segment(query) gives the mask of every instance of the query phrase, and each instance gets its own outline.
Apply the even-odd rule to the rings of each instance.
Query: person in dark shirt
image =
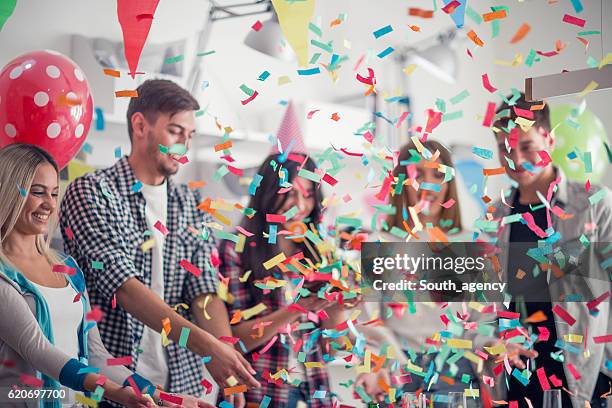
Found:
[[[592,407],[603,407],[607,403],[600,397],[610,389],[610,368],[606,363],[606,356],[610,354],[609,345],[594,344],[593,331],[604,334],[610,332],[610,304],[600,306],[598,313],[593,314],[585,302],[571,304],[558,298],[552,299],[548,273],[527,251],[540,245],[548,238],[557,233],[561,241],[585,235],[585,225],[593,225],[597,228],[588,241],[595,243],[612,241],[612,201],[609,194],[604,195],[605,199],[591,204],[588,198],[603,188],[598,186],[585,192],[585,185],[566,180],[561,170],[553,165],[550,158],[554,140],[551,130],[548,106],[539,102],[528,103],[522,94],[509,96],[497,109],[494,123],[500,160],[515,186],[511,191],[506,202],[497,203],[495,217],[500,220],[510,215],[510,221],[503,224],[498,234],[500,244],[511,246],[507,250],[507,264],[503,266],[508,282],[508,290],[512,298],[507,311],[517,313],[520,326],[516,328],[525,332],[525,341],[520,344],[512,341],[506,342],[509,363],[524,374],[526,368],[531,375],[521,381],[511,374],[499,377],[496,386],[507,390],[506,401],[517,401],[519,407],[528,407],[527,398],[535,408],[543,405],[543,389],[536,370],[543,368],[551,388],[562,389],[562,407],[584,407],[586,401],[590,401]],[[569,352],[558,347],[567,341],[567,334],[575,334],[587,339],[586,348],[590,354]],[[572,325],[552,313],[555,304],[572,309],[577,324]],[[598,290],[605,292],[605,281]],[[521,214],[519,221],[511,217]],[[539,334],[548,331],[548,338]],[[569,214],[565,219],[558,213]],[[502,337],[514,329],[501,333]]]

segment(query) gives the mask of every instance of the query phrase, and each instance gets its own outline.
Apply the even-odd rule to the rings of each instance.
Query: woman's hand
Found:
[[[165,400],[163,405],[164,407],[175,408],[215,408],[214,406],[203,401],[193,396],[190,395],[172,394],[182,399],[182,403],[180,405],[169,403]]]
[[[328,308],[334,305],[334,303],[329,301],[326,299],[320,299],[315,295],[311,295],[307,297],[302,297],[298,300],[297,304],[305,309],[316,313],[320,311]]]
[[[107,384],[105,387],[104,397],[129,408],[147,408],[155,406],[150,399],[142,395],[139,396],[130,386],[122,387],[118,385],[111,385]]]
[[[390,378],[387,369],[381,368],[378,372],[362,373],[358,375],[355,383],[355,387],[360,386],[364,387],[366,393],[375,401],[384,402],[386,393],[380,383],[383,382],[388,385],[390,382]]]

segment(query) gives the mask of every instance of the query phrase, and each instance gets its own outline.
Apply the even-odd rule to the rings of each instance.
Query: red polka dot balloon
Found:
[[[92,119],[93,104],[90,89],[84,74],[74,62],[65,56],[54,51],[46,50],[26,53],[14,59],[5,66],[0,73],[0,147],[15,143],[27,143],[36,145],[48,151],[62,168],[76,155],[85,141]]]

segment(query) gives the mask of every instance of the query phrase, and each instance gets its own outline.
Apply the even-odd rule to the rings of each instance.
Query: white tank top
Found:
[[[68,282],[64,288],[55,288],[43,286],[32,282],[45,299],[48,306],[55,346],[71,357],[78,359],[79,350],[78,339],[78,330],[83,318],[83,307],[81,301],[73,302],[77,293]]]

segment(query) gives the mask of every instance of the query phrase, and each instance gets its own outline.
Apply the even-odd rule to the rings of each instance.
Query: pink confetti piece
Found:
[[[425,132],[427,133],[431,133],[441,122],[442,116],[442,112],[433,111],[432,109],[428,109],[427,112],[428,114],[428,118]]]
[[[38,388],[42,386],[45,382],[43,380],[36,377],[24,374],[20,374],[20,382],[25,385]]]
[[[123,357],[111,358],[107,359],[106,364],[108,366],[129,366],[132,362],[132,357],[130,356],[125,356]]]
[[[591,186],[590,181],[591,180],[587,180],[585,184],[585,191],[588,192],[589,192]]]
[[[68,275],[75,275],[76,271],[76,269],[67,265],[66,265],[56,264],[58,265],[53,265],[52,270],[53,272],[60,273],[64,273]]]
[[[259,32],[262,27],[263,27],[263,23],[259,20],[257,20],[251,27],[254,31]]]
[[[579,372],[572,363],[568,362],[567,361],[566,366],[567,368],[575,379],[578,380],[582,379],[581,378],[581,374]]]
[[[164,236],[168,235],[169,232],[165,225],[159,220],[154,224],[154,228],[161,232]]]
[[[320,111],[320,109],[314,109],[316,110],[309,111],[307,115],[307,119],[312,119],[312,118],[315,113]]]
[[[241,177],[243,176],[243,169],[238,168],[233,166],[228,165],[227,167],[230,172],[231,173],[236,176]]]
[[[374,139],[374,137],[370,131],[366,131],[363,135],[364,138],[370,143],[372,143]]]
[[[207,395],[211,393],[213,388],[213,386],[210,382],[205,379],[203,379],[200,383],[206,390],[205,395]]]
[[[556,375],[552,374],[554,375],[549,376],[549,378],[554,387],[558,387],[562,386],[562,381],[556,377]]]
[[[248,98],[244,100],[241,100],[241,104],[244,105],[248,104],[249,103],[255,99],[258,95],[258,93],[257,91],[253,91],[255,92]]]
[[[183,398],[170,394],[164,392],[160,392],[160,394],[159,398],[164,401],[170,402],[170,403],[178,405],[182,405],[183,399]]]
[[[490,127],[492,124],[493,119],[495,115],[496,108],[496,104],[494,102],[490,102],[487,104],[487,108],[484,119],[482,124],[486,127]]]
[[[97,385],[103,386],[105,383],[107,379],[107,377],[101,374],[100,373],[99,377],[95,383]]]
[[[397,128],[399,128],[404,120],[405,120],[409,113],[406,111],[400,115],[400,116],[395,126]]]
[[[236,228],[239,232],[248,237],[252,237],[254,234],[252,233],[240,226],[236,226]]]
[[[607,342],[612,342],[612,334],[608,334],[606,335],[598,336],[594,336],[593,339],[594,343],[598,344],[609,343]]]
[[[534,115],[533,111],[519,108],[516,106],[514,106],[513,109],[517,116],[523,117],[527,119],[532,120],[534,119]]]
[[[283,224],[286,222],[286,218],[284,215],[276,214],[266,214],[266,222],[273,223],[279,223]]]
[[[451,208],[456,202],[455,200],[451,198],[447,201],[441,204],[441,206],[447,209]]]
[[[86,313],[86,320],[100,322],[103,318],[104,314],[100,308],[94,305],[90,311]]]
[[[567,323],[571,326],[575,325],[576,319],[572,316],[566,311],[563,307],[558,304],[552,308],[553,313],[557,314],[556,315]]]
[[[527,222],[527,226],[537,235],[541,238],[546,238],[546,233],[536,224],[532,214],[530,213],[522,213],[522,218]]]
[[[595,309],[598,305],[610,297],[611,294],[609,290],[600,296],[593,300],[588,302],[586,307],[590,310],[591,310]]]
[[[259,352],[260,355],[266,353],[278,339],[278,335],[275,335]]]
[[[65,230],[65,232],[68,238],[68,240],[70,240],[74,239],[74,234],[70,227],[66,227]]]
[[[131,375],[127,379],[128,382],[138,397],[140,397],[142,396],[142,392],[141,391],[137,385]]]
[[[326,173],[325,173],[322,178],[323,181],[332,186],[334,186],[336,185],[338,181],[333,177],[330,175]]]
[[[179,263],[180,266],[195,276],[199,278],[202,273],[202,271],[197,267],[187,260],[183,258]]]
[[[547,378],[544,367],[543,367],[536,369],[536,373],[541,387],[544,391],[551,389],[550,384]]]
[[[537,341],[548,341],[550,336],[550,332],[546,327],[542,326],[538,326],[537,328],[540,333],[537,339]]]
[[[483,87],[489,91],[491,93],[493,93],[497,91],[497,88],[493,87],[491,84],[487,73],[486,73],[482,75],[482,79]]]
[[[583,28],[586,22],[585,20],[568,14],[565,14],[562,21],[569,24],[575,25]]]

